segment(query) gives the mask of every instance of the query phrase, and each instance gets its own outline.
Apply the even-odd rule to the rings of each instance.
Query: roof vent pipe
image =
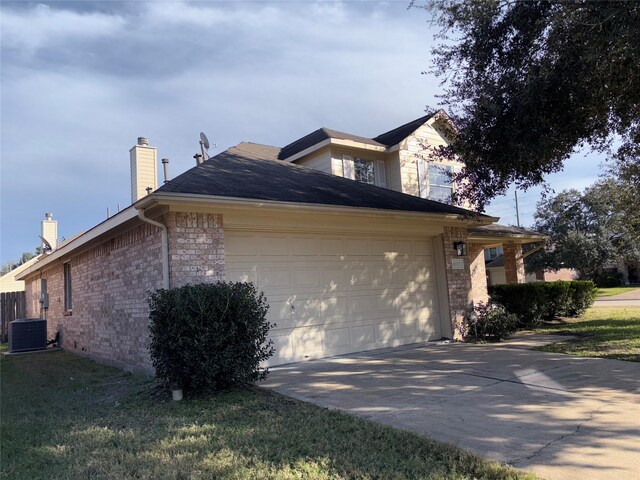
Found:
[[[169,159],[163,158],[161,161],[163,165],[164,175],[164,182],[162,182],[166,184],[169,181],[168,176],[168,169]]]

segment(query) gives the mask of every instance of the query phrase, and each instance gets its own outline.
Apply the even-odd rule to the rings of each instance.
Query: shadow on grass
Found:
[[[533,478],[523,473],[508,469],[456,448],[291,399],[259,388],[240,389],[205,398],[194,398],[177,403],[160,394],[154,381],[98,365],[89,360],[64,352],[2,359],[2,477],[15,479],[136,478],[315,478],[393,479],[416,478],[454,479],[475,478]]]
[[[640,308],[629,307],[631,308],[594,308],[588,311],[583,317],[576,319],[559,319],[551,324],[537,329],[538,332],[574,335],[580,338],[537,348],[537,350],[619,360],[640,362]]]

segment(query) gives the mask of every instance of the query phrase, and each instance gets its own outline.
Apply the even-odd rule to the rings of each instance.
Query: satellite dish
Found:
[[[43,236],[39,235],[40,240],[41,239],[43,246],[43,252],[49,252],[53,250],[52,246],[51,245]]]
[[[210,145],[207,136],[203,133],[205,132],[200,132],[200,141],[201,143],[207,151],[210,147]]]

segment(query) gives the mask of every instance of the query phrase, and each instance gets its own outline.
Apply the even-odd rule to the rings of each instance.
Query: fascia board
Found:
[[[91,241],[107,233],[120,225],[137,217],[137,208],[132,205],[97,225],[68,243],[42,258],[37,262],[22,272],[15,278],[18,280],[23,280],[30,275]]]
[[[462,215],[458,214],[416,212],[393,210],[386,210],[370,208],[333,205],[325,205],[252,199],[233,197],[224,197],[178,193],[156,193],[145,198],[145,204],[140,204],[138,208],[157,205],[174,205],[178,204],[187,205],[200,205],[219,206],[227,208],[261,208],[275,210],[295,210],[301,212],[320,212],[366,216],[388,217],[393,216],[400,218],[431,219],[440,221],[444,223],[453,223],[460,226],[460,222],[470,225],[477,226],[495,223],[499,219],[494,217],[466,218]]]

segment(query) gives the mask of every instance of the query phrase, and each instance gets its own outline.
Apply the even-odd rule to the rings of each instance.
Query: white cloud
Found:
[[[15,49],[32,54],[42,47],[50,47],[54,44],[71,41],[78,42],[89,38],[104,37],[111,37],[121,32],[125,26],[125,21],[121,16],[98,13],[80,13],[72,11],[52,8],[46,5],[40,4],[33,8],[17,10],[6,8],[2,12],[2,42],[5,48]]]
[[[335,2],[194,2],[152,1],[148,2],[109,2],[108,8],[88,2],[78,11],[76,2],[59,2],[53,7],[42,6],[15,8],[2,5],[2,229],[2,262],[15,257],[32,245],[42,213],[52,209],[66,237],[103,219],[106,207],[124,206],[129,198],[128,150],[139,136],[146,136],[159,150],[159,157],[169,157],[171,177],[194,165],[193,155],[198,149],[198,132],[203,131],[219,146],[214,153],[243,140],[283,145],[321,126],[363,135],[375,135],[422,115],[426,104],[434,105],[439,82],[419,73],[428,68],[431,37],[423,11],[406,10],[406,3]]]

